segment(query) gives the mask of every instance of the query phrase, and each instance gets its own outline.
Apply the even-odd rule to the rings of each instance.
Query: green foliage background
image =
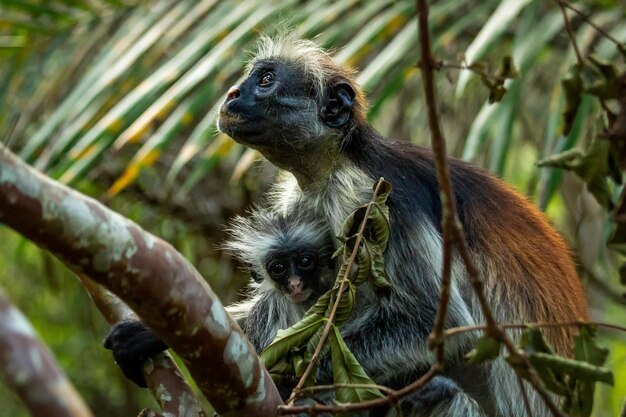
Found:
[[[383,134],[428,146],[429,139],[417,62],[417,27],[413,0],[316,0],[182,1],[50,0],[0,0],[0,137],[32,165],[94,197],[107,201],[111,207],[174,244],[201,272],[226,302],[234,300],[245,279],[234,264],[216,248],[223,237],[223,225],[234,213],[240,213],[266,189],[273,175],[273,168],[255,163],[259,156],[216,133],[213,116],[227,88],[236,82],[258,31],[272,33],[286,24],[334,51],[335,58],[360,69],[358,80],[370,97],[369,119]],[[626,318],[616,266],[625,260],[604,246],[611,227],[609,217],[575,176],[550,168],[536,168],[536,161],[575,147],[584,148],[598,129],[595,120],[599,107],[591,97],[584,96],[571,131],[564,136],[561,122],[566,96],[559,81],[575,60],[557,3],[535,0],[432,1],[431,25],[437,58],[452,64],[483,60],[494,73],[503,56],[511,55],[519,76],[505,84],[508,90],[499,104],[487,104],[489,92],[475,75],[455,69],[442,69],[437,81],[445,133],[451,154],[491,170],[537,202],[566,237],[577,257],[595,319],[623,324]],[[125,382],[100,344],[107,327],[78,283],[58,262],[0,225],[0,285],[31,320],[93,410],[100,416],[129,415],[152,403],[149,397]],[[617,415],[626,395],[626,335],[604,332],[600,333],[611,352],[610,365],[615,371],[615,388],[599,390],[595,416]],[[626,6],[618,0],[572,2],[620,41],[626,41]],[[625,69],[614,46],[579,19],[572,17],[573,32],[584,53],[590,52]],[[27,415],[13,394],[0,384],[2,415]]]

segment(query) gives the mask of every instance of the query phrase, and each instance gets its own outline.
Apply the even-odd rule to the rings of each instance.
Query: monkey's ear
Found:
[[[337,82],[328,89],[324,102],[321,114],[322,121],[332,127],[341,127],[347,122],[350,116],[355,96],[355,91],[347,82]]]

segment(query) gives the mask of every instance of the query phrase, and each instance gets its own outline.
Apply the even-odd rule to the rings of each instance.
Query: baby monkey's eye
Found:
[[[299,259],[298,264],[299,266],[304,269],[307,269],[312,267],[314,263],[312,258],[308,256],[303,256]]]
[[[286,271],[286,267],[282,263],[278,262],[275,262],[270,265],[270,271],[275,275],[281,275]]]
[[[272,84],[274,80],[274,73],[269,71],[264,73],[260,79],[259,84],[259,86],[264,86],[262,87],[268,86]]]

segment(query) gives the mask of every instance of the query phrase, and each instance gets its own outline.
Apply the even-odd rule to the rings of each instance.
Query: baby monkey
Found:
[[[309,210],[297,205],[286,214],[260,209],[254,210],[249,217],[239,217],[234,220],[230,229],[231,238],[224,244],[224,248],[234,254],[246,267],[250,272],[251,277],[249,298],[226,308],[259,352],[269,345],[279,329],[290,327],[301,319],[307,309],[314,305],[318,298],[333,286],[335,279],[335,263],[331,258],[334,250],[329,228]]]
[[[229,230],[231,237],[223,246],[239,259],[251,273],[250,295],[244,300],[225,308],[239,325],[257,351],[261,351],[271,343],[278,330],[287,328],[299,321],[307,310],[313,305],[321,295],[332,287],[335,279],[335,265],[331,258],[334,248],[329,229],[310,209],[306,210],[297,204],[287,213],[279,213],[258,208],[252,211],[248,217],[237,217],[231,224]],[[166,349],[167,345],[140,321],[124,321],[115,325],[105,340],[104,347],[113,351],[114,358],[126,376],[142,388],[146,385],[141,369],[146,359]]]

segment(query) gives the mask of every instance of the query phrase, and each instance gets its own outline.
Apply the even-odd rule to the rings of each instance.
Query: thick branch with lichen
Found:
[[[0,289],[0,376],[18,395],[33,416],[45,415],[51,417],[92,417],[91,413],[76,390],[66,377],[51,353],[36,335],[34,329],[20,311],[15,307]]]
[[[0,221],[52,253],[74,271],[85,274],[114,293],[139,314],[143,321],[180,355],[202,392],[222,416],[274,416],[278,405],[282,403],[274,384],[260,362],[254,350],[237,325],[228,315],[217,297],[195,269],[170,245],[99,203],[50,179],[23,163],[5,148],[0,145]]]
[[[187,382],[170,354],[163,352],[147,360],[142,370],[148,387],[164,414],[162,415],[184,417],[206,417],[207,415],[197,397]],[[96,306],[111,325],[123,320],[135,320],[139,319],[133,311],[116,296],[83,274],[77,275]]]

